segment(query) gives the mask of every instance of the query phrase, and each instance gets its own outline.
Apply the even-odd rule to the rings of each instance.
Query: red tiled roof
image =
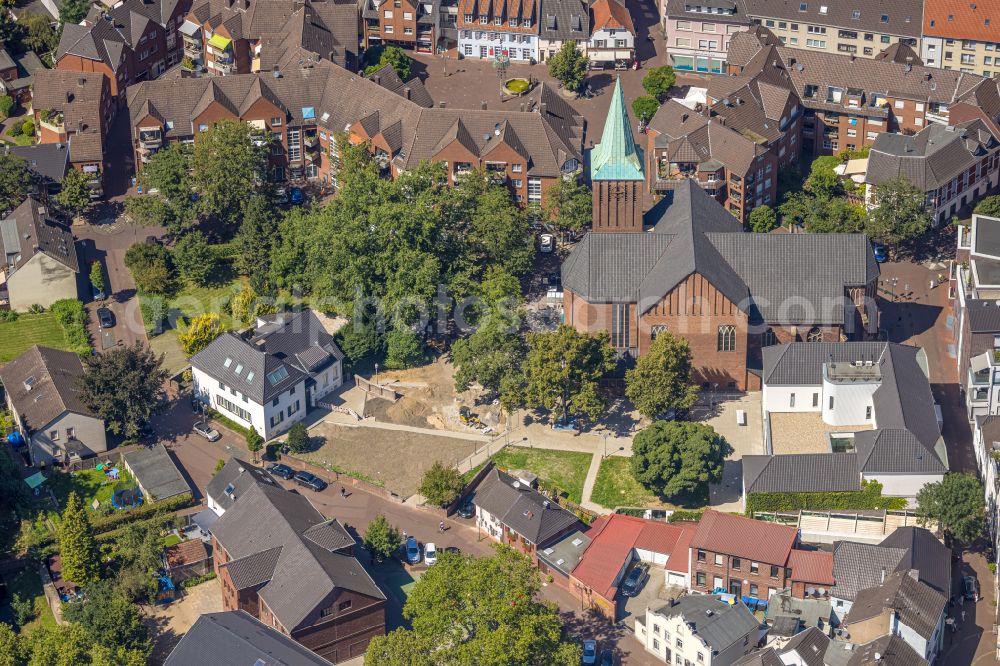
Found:
[[[789,554],[796,540],[797,532],[795,528],[728,514],[706,509],[690,547],[766,563],[784,566],[788,560]]]
[[[597,593],[609,599],[613,598],[615,591],[614,580],[624,565],[633,547],[670,555],[687,530],[667,523],[616,514],[596,519],[587,534],[592,540],[572,575]],[[685,561],[687,551],[685,546]]]
[[[806,551],[794,549],[790,553],[788,564],[792,571],[792,580],[801,582],[828,585],[834,585],[835,581],[833,574],[833,553],[821,551]]]
[[[192,539],[166,548],[166,555],[168,566],[172,568],[203,561],[208,558],[208,554],[204,542],[199,539]]]
[[[688,523],[680,525],[683,532],[676,542],[666,565],[667,570],[685,574],[689,573],[690,565],[690,545],[697,530],[697,525]]]
[[[995,4],[987,2],[971,3],[967,0],[934,0],[934,2],[926,2],[924,10],[924,35],[971,40],[996,41],[997,31],[1000,26],[1000,13]]]
[[[617,0],[597,0],[590,6],[593,14],[592,31],[603,29],[624,29],[634,35],[636,34],[630,14],[625,5]]]

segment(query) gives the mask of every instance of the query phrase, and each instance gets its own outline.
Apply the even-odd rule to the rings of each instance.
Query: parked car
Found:
[[[581,663],[587,665],[596,665],[597,661],[597,641],[590,639],[583,641],[583,647]]]
[[[647,566],[643,563],[639,563],[628,574],[622,586],[622,591],[625,596],[635,596],[642,588],[648,578],[647,571]]]
[[[475,517],[475,508],[474,504],[470,501],[466,501],[461,504],[458,509],[457,512],[460,517],[468,519]]]
[[[273,463],[266,468],[269,473],[275,476],[278,476],[286,480],[291,480],[295,475],[295,471],[287,465],[279,463]]]
[[[199,421],[194,424],[193,429],[195,433],[203,437],[209,441],[212,442],[219,440],[221,436],[219,432],[213,428],[206,422],[202,421]]]
[[[295,474],[293,478],[298,485],[305,486],[317,492],[321,492],[329,486],[325,481],[314,475],[305,471],[300,471]]]
[[[409,564],[418,564],[421,558],[419,546],[417,540],[411,536],[406,539],[405,547],[406,559]]]
[[[302,189],[298,187],[293,187],[290,191],[290,201],[292,205],[302,205],[304,201],[304,194]]]
[[[289,197],[286,189],[282,187],[283,188],[278,188],[275,192],[276,200],[278,204],[289,204]]]
[[[110,309],[102,307],[97,309],[97,313],[100,327],[105,329],[114,327],[115,323],[114,317]]]
[[[437,559],[437,552],[435,544],[432,542],[425,544],[424,550],[424,562],[428,565],[432,565],[436,563]]]
[[[977,590],[976,579],[971,576],[965,576],[963,579],[963,589],[965,598],[971,600],[977,599]]]
[[[551,234],[541,234],[539,237],[539,241],[540,251],[543,253],[553,253],[555,246],[555,237]]]
[[[875,258],[878,263],[883,263],[887,261],[888,257],[886,250],[884,246],[878,243],[873,243],[873,253]]]
[[[616,663],[614,650],[610,648],[605,648],[601,653],[600,666],[615,666]]]

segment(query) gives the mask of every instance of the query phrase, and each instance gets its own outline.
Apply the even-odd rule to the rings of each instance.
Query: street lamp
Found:
[[[375,385],[378,386],[378,363],[375,363]]]

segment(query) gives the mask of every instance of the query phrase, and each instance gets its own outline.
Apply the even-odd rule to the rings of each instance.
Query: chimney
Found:
[[[404,95],[407,100],[411,100],[411,94],[412,92],[410,87],[405,85],[404,90]]]
[[[681,120],[682,124],[687,121],[688,117],[688,115],[687,113],[683,113],[682,116]]]
[[[377,84],[381,85],[381,79],[380,75],[375,74],[372,78],[373,81]]]
[[[856,58],[856,55],[852,53],[850,56],[850,62],[854,62]]]
[[[81,77],[77,79],[77,84],[80,88],[85,87],[86,83],[86,78],[82,77]]]
[[[70,91],[66,91],[65,95],[67,103],[71,103],[73,100],[73,93]]]
[[[444,101],[440,101],[439,104],[439,108],[443,109],[446,108],[446,102]]]
[[[540,114],[544,116],[547,115],[547,103],[543,102],[539,105],[539,110]]]
[[[525,110],[525,106],[523,102],[519,104],[519,110],[520,112],[524,112]]]
[[[484,99],[482,102],[481,100],[480,109],[483,110],[487,110],[487,103]]]
[[[281,75],[280,70],[278,65],[273,65],[272,68],[272,74],[273,78],[281,78]]]

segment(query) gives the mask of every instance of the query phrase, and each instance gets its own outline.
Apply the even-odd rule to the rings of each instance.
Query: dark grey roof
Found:
[[[0,70],[16,68],[16,64],[9,54],[4,48],[0,48]]]
[[[845,624],[862,621],[876,617],[887,609],[894,609],[898,612],[899,621],[912,629],[925,639],[930,639],[945,609],[947,598],[939,592],[919,581],[906,570],[896,572],[886,577],[885,581],[879,586],[859,591],[851,608],[844,620]]]
[[[858,470],[856,453],[818,453],[817,454],[753,455],[743,457],[743,480],[745,493],[760,492],[836,492],[856,491],[860,489],[860,475]]]
[[[542,549],[536,550],[537,557],[553,568],[568,576],[580,562],[592,539],[581,531],[575,530],[566,534]]]
[[[871,2],[848,1],[832,2],[824,0],[746,0],[748,14],[755,18],[779,18],[798,22],[829,26],[850,30],[920,38],[923,14],[923,0],[875,0]],[[854,18],[856,10],[859,18]],[[800,9],[805,4],[805,10]]]
[[[970,332],[975,333],[989,333],[1000,332],[1000,308],[994,299],[967,299],[965,309],[969,319]]]
[[[280,313],[255,330],[250,342],[255,347],[308,375],[316,372],[333,362],[343,360],[344,355],[336,344],[332,335],[327,332],[315,312],[309,310],[301,312]]]
[[[350,547],[356,544],[356,540],[347,531],[338,520],[334,519],[327,522],[315,525],[304,531],[302,535],[327,550],[334,551]]]
[[[769,636],[775,636],[785,638],[789,638],[801,632],[802,621],[798,617],[786,616],[779,616],[775,618],[770,626]]]
[[[215,666],[330,666],[330,662],[320,657],[289,637],[266,625],[242,610],[203,614],[181,639],[166,659],[164,666],[192,666],[198,664],[211,664]]]
[[[473,501],[476,506],[483,509],[497,518],[503,523],[538,547],[545,547],[548,541],[579,522],[576,516],[557,504],[551,502],[539,492],[520,482],[509,474],[493,469],[482,481],[476,489]]]
[[[873,394],[873,409],[877,430],[860,431],[854,434],[859,470],[870,474],[885,473],[942,473],[948,470],[947,456],[936,417],[935,403],[925,368],[926,358],[920,348],[894,343],[873,342],[815,343],[806,342],[772,346],[763,349],[763,381],[765,385],[821,385],[824,364],[870,361],[880,369],[880,384]]]
[[[927,666],[928,662],[919,655],[905,640],[894,634],[882,636],[866,644],[857,646],[853,650],[846,666]]]
[[[805,666],[824,666],[824,656],[830,644],[830,638],[816,627],[810,627],[791,638],[782,650],[782,654],[797,653]]]
[[[762,650],[753,652],[738,659],[732,663],[732,666],[784,666],[784,663],[774,648],[769,647]]]
[[[542,0],[541,4],[539,26],[539,34],[541,39],[557,41],[574,40],[578,43],[584,43],[590,38],[590,14],[587,3],[580,0]]]
[[[880,585],[883,579],[895,571],[906,555],[905,549],[848,541],[841,541],[834,544],[834,578],[836,583],[830,592],[833,597],[853,601],[859,591]]]
[[[34,144],[26,146],[10,146],[6,149],[11,153],[18,156],[25,160],[27,166],[40,180],[44,184],[60,183],[67,171],[69,156],[68,144],[63,143],[48,143],[44,144]]]
[[[974,254],[981,254],[996,257],[1000,257],[1000,218],[991,217],[980,215],[975,215],[973,221],[974,240],[972,250]]]
[[[88,416],[95,416],[81,401],[78,380],[83,374],[83,365],[76,353],[34,345],[0,369],[0,379],[13,406],[27,428],[32,431],[40,430],[67,411]]]
[[[318,542],[329,541],[323,537],[314,541],[305,533],[328,522],[305,496],[268,484],[254,483],[238,498],[213,526],[213,535],[237,564],[241,581],[259,585],[265,581],[258,593],[288,632],[314,624],[333,601],[339,589],[346,589],[377,599],[385,599],[384,595],[358,561],[352,556],[334,552]],[[325,537],[330,534],[324,529],[321,534]]]
[[[183,493],[190,492],[190,488],[162,443],[158,443],[151,447],[138,449],[127,453],[123,456],[125,463],[135,476],[142,489],[152,497],[147,498],[152,501],[160,501]]]
[[[257,586],[268,581],[273,577],[276,566],[282,551],[282,546],[276,546],[267,550],[260,551],[241,558],[231,560],[225,563],[227,569],[236,590],[241,590]]]
[[[876,186],[896,178],[903,178],[924,192],[933,191],[944,185],[1000,148],[1000,143],[983,121],[978,119],[951,126],[931,123],[915,135],[880,133],[871,147],[865,181]]]
[[[919,579],[943,594],[951,596],[951,550],[928,530],[920,527],[908,526],[898,528],[881,542],[881,546],[906,549],[906,553],[900,563],[900,568],[919,570]]]
[[[228,459],[223,467],[210,481],[206,489],[206,494],[210,497],[224,510],[228,510],[236,499],[246,493],[252,485],[260,483],[274,486],[278,486],[276,482],[267,472],[240,459],[233,457]],[[225,491],[232,485],[230,492]]]
[[[33,197],[28,197],[4,218],[0,219],[0,262],[16,270],[21,267],[39,252],[43,253],[76,273],[80,270],[74,239],[70,230],[48,216],[48,209]]]
[[[760,627],[760,623],[741,601],[731,605],[709,595],[686,595],[673,602],[668,602],[650,610],[666,618],[682,616],[685,622],[691,624],[698,635],[713,651],[722,652],[748,634],[756,639],[756,630]]]
[[[190,359],[192,366],[242,393],[258,404],[262,404],[303,381],[307,376],[295,365],[256,347],[236,333],[228,332],[218,337],[204,349]]]
[[[647,310],[690,274],[697,271],[736,305],[750,314],[752,319],[785,324],[806,323],[844,323],[844,287],[866,285],[878,277],[878,267],[866,236],[859,234],[744,234],[738,222],[714,199],[689,180],[674,190],[672,202],[666,197],[647,214],[656,224],[652,233],[588,233],[563,264],[562,275],[565,286],[588,302],[638,302],[641,313]],[[782,308],[791,300],[806,304],[801,308]]]

